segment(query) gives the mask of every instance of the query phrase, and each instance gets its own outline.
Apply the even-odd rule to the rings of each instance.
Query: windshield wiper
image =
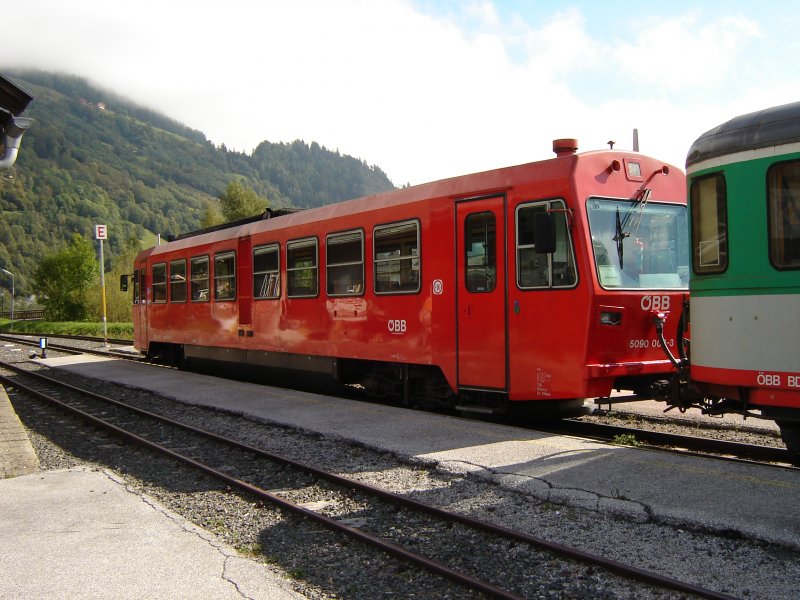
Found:
[[[630,233],[624,232],[620,218],[619,206],[616,209],[616,223],[615,234],[612,239],[616,244],[617,251],[620,269],[623,269],[623,240],[630,235]]]
[[[631,231],[627,230],[630,224],[630,228],[637,232],[641,223],[644,210],[648,202],[652,192],[650,188],[644,188],[638,198],[634,198],[634,203],[627,212],[623,220],[620,219],[619,206],[616,210],[615,234],[612,239],[616,242],[617,251],[620,268],[623,268],[623,243],[625,238],[630,237]],[[634,213],[638,209],[639,217],[635,223],[629,223]]]

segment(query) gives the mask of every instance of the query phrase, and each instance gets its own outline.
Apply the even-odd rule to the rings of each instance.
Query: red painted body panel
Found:
[[[463,386],[506,391],[510,400],[543,400],[608,395],[616,376],[671,372],[661,349],[635,341],[655,339],[651,309],[643,307],[642,297],[655,294],[670,297],[671,306],[678,309],[682,292],[608,291],[598,285],[585,206],[588,197],[632,198],[646,185],[652,192],[651,201],[685,204],[685,175],[676,167],[661,175],[662,163],[634,153],[596,151],[449,179],[182,239],[142,252],[135,265],[147,264],[146,301],[134,306],[135,346],[145,352],[153,341],[387,362],[438,366],[454,392]],[[516,211],[520,204],[559,198],[570,212],[570,232],[577,271],[577,283],[568,289],[521,289],[517,284]],[[153,304],[150,276],[153,264],[205,254],[211,258],[222,251],[237,251],[238,295],[237,300]],[[419,221],[419,292],[385,296],[374,292],[373,244],[375,226],[409,220]],[[492,294],[470,294],[464,289],[463,218],[473,211],[489,211],[497,217],[497,287]],[[362,296],[331,297],[326,293],[325,236],[351,230],[363,230],[365,278]],[[286,241],[303,238],[318,239],[318,296],[311,298],[286,298]],[[280,243],[281,292],[280,299],[252,299],[252,247]],[[624,314],[621,327],[599,326],[600,306],[615,307]],[[631,158],[641,163],[643,178],[634,181],[610,165]],[[665,332],[674,339],[678,310],[669,311]]]
[[[709,367],[705,366],[692,366],[692,377],[698,387],[712,396],[742,400],[742,392],[746,391],[748,404],[755,406],[772,406],[797,408],[800,404],[800,373],[796,372],[766,371],[760,371]]]

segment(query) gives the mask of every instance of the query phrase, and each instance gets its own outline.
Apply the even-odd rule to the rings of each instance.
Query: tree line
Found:
[[[32,283],[33,291],[45,311],[45,319],[49,321],[72,321],[99,320],[103,313],[102,289],[100,285],[100,270],[95,243],[85,236],[75,233],[63,248],[46,254],[35,269]],[[141,251],[141,243],[130,237],[123,245],[123,251],[116,255],[106,275],[106,298],[105,315],[108,322],[126,322],[130,320],[132,301],[131,293],[119,291],[118,283],[122,274],[129,274],[136,255]],[[230,182],[220,197],[220,213],[208,214],[206,227],[247,217],[263,212],[268,207],[268,201],[242,182],[234,180]]]
[[[33,294],[33,274],[46,254],[68,247],[75,235],[91,236],[96,224],[106,224],[109,232],[104,267],[108,273],[134,242],[144,248],[155,244],[158,236],[165,238],[226,220],[221,198],[228,194],[239,195],[244,203],[268,204],[273,208],[319,206],[394,188],[381,169],[364,161],[299,140],[289,143],[262,142],[251,154],[214,145],[205,135],[156,112],[136,105],[82,79],[43,72],[18,72],[3,70],[35,96],[24,115],[34,117],[34,125],[25,133],[16,166],[0,175],[0,267],[15,271],[18,296]]]

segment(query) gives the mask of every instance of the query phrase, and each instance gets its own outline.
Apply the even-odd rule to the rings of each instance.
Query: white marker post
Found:
[[[107,225],[95,225],[95,237],[100,243],[100,270],[102,293],[102,307],[103,311],[102,318],[104,343],[107,351],[108,350],[107,331],[106,304],[106,295],[104,269],[104,263],[103,242],[107,237]]]

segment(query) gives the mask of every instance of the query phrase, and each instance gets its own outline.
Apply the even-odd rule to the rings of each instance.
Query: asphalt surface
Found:
[[[168,369],[155,369],[128,361],[78,357],[45,360],[46,364],[91,377],[152,390],[190,404],[218,407],[272,422],[356,441],[374,448],[437,462],[444,468],[459,472],[470,472],[528,492],[543,499],[598,510],[614,512],[639,519],[654,519],[725,531],[735,530],[749,537],[800,548],[800,519],[796,500],[800,491],[800,471],[699,458],[534,432],[520,428],[235,381]]]
[[[190,404],[217,407],[254,418],[355,441],[377,449],[434,462],[442,469],[476,475],[553,502],[617,514],[641,521],[653,520],[740,534],[800,550],[800,520],[796,501],[800,488],[800,471],[677,455],[534,432],[525,429],[240,382],[111,359],[81,356],[41,360],[46,365],[86,376],[154,391]],[[37,473],[36,458],[4,392],[0,387],[0,493],[0,560],[5,574],[0,580],[0,597],[71,598],[75,597],[160,598],[188,597],[229,598],[296,598],[289,581],[232,549],[149,498],[135,493],[111,472],[82,469]]]

